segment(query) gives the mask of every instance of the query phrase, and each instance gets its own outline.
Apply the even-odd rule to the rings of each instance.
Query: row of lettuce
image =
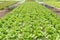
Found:
[[[4,17],[5,18],[0,19],[0,40],[60,40],[60,18],[55,15],[57,14],[54,14],[54,13],[43,6],[38,4],[39,3],[33,2],[27,2],[19,6],[11,12]]]

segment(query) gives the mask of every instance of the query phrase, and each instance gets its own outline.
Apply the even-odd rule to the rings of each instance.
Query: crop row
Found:
[[[11,12],[5,16],[5,17],[0,20],[0,40],[60,40],[60,18],[55,15],[57,14],[54,14],[54,13],[43,6],[38,4],[39,3],[33,2],[27,2],[19,6]]]
[[[59,8],[60,8],[60,1],[46,1],[47,4],[54,7]]]
[[[60,0],[39,0],[37,1],[43,2],[51,6],[58,8],[60,8]]]
[[[0,9],[3,9],[8,7],[14,4],[15,3],[17,2],[15,1],[4,1],[0,3]]]

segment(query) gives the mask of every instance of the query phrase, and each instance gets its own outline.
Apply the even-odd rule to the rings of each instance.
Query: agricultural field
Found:
[[[8,14],[4,17],[1,19],[0,20],[0,40],[60,40],[60,17],[57,16],[54,12],[39,4],[35,2],[27,2],[23,3],[22,5],[20,5]]]

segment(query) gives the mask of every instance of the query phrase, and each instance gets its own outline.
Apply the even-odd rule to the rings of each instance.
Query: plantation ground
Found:
[[[50,6],[49,7],[48,6],[46,6],[39,4],[38,2],[34,2],[34,0],[30,2],[28,2],[27,1],[21,5],[20,5],[13,9],[13,10],[11,9],[16,6],[15,5],[12,7],[11,6],[9,8],[11,8],[10,10],[12,10],[12,11],[5,15],[2,19],[0,19],[0,40],[60,40],[60,17],[55,14],[56,9],[54,8],[54,9],[53,8],[49,8]],[[30,1],[30,0],[29,0]],[[53,10],[52,10],[53,9]],[[54,11],[54,12],[53,12]],[[4,12],[3,13],[4,13]]]
[[[8,40],[6,39],[11,40],[41,40],[39,39],[44,40],[59,40],[60,38],[60,30],[59,32],[60,28],[60,18],[55,14],[53,14],[55,13],[45,7],[35,2],[25,2],[25,3],[20,6],[19,6],[12,11],[3,18],[0,20],[0,36],[1,36],[0,40]],[[31,6],[31,7],[30,8],[30,6]],[[3,30],[2,31],[2,29],[3,29]]]

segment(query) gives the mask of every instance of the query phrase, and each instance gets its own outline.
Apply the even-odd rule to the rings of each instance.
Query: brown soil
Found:
[[[2,10],[0,10],[0,18],[1,18],[7,14],[10,10],[6,9]]]
[[[60,9],[56,8],[50,8],[51,10],[55,12],[59,17],[60,15]]]

